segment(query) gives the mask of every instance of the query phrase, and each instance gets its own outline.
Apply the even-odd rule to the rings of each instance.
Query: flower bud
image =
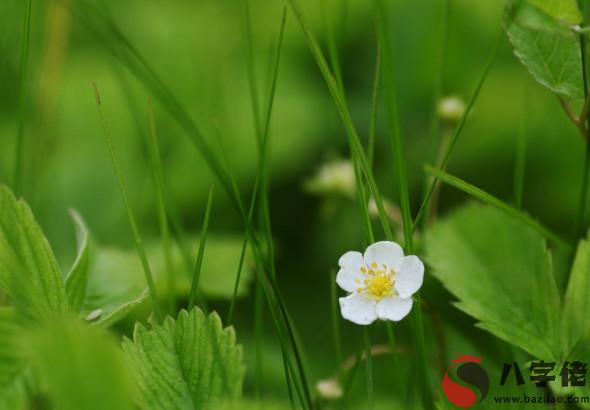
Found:
[[[439,118],[444,121],[451,122],[458,122],[464,114],[466,108],[463,100],[458,97],[453,96],[449,96],[444,98],[440,100],[438,104],[437,111]]]
[[[352,197],[354,196],[356,188],[355,174],[353,165],[350,161],[344,160],[335,160],[337,161],[328,162],[320,166],[316,174],[305,183],[305,187],[308,192],[316,194],[341,194]]]
[[[343,396],[343,392],[342,388],[337,380],[332,378],[333,379],[327,379],[321,380],[316,384],[316,388],[321,398],[328,400],[337,400]]]

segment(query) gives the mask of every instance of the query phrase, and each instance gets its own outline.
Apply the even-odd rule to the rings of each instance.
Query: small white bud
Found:
[[[337,160],[321,165],[316,174],[311,178],[305,182],[305,187],[307,191],[316,194],[343,194],[347,196],[353,197],[356,189],[356,182],[354,168],[353,164],[349,161],[345,160]]]
[[[323,380],[317,381],[316,388],[321,398],[328,400],[337,400],[343,396],[343,392],[342,388],[339,383],[336,379],[327,379]]]
[[[445,121],[452,122],[456,122],[460,120],[464,113],[466,108],[463,100],[458,97],[452,96],[441,99],[438,104],[437,111],[440,118]]]
[[[91,322],[89,321],[94,321],[101,317],[103,313],[103,310],[101,309],[97,309],[92,311],[86,316],[85,320]]]

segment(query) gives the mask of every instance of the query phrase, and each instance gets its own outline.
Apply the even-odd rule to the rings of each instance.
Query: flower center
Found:
[[[356,289],[359,294],[365,291],[367,295],[379,301],[384,298],[390,296],[395,292],[394,288],[395,278],[395,269],[388,269],[386,265],[382,265],[381,270],[376,263],[373,263],[370,268],[361,267],[361,272],[367,276],[363,281],[365,287]]]

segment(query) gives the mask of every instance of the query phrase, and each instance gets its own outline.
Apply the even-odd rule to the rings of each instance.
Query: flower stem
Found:
[[[588,183],[590,168],[590,128],[588,125],[588,116],[578,119],[586,131],[586,146],[582,182],[576,231],[578,237],[583,237],[586,229],[586,214],[588,191]],[[588,82],[586,66],[586,37],[582,34],[580,37],[580,46],[583,84],[585,97],[588,99]]]
[[[516,151],[514,173],[514,179],[513,183],[514,189],[514,204],[517,209],[522,209],[523,192],[525,176],[526,152],[527,137],[528,131],[529,109],[528,110],[529,100],[528,87],[525,92],[523,103],[523,108],[521,126],[517,136]]]
[[[332,269],[330,277],[330,294],[331,296],[330,300],[332,331],[333,337],[334,347],[336,358],[338,363],[341,363],[343,359],[342,347],[340,337],[340,331],[338,313],[338,302],[336,282],[336,271]]]
[[[366,326],[364,335],[365,349],[366,380],[367,396],[367,405],[368,410],[373,410],[374,406],[374,390],[373,381],[372,358],[372,347],[370,337],[370,326]]]

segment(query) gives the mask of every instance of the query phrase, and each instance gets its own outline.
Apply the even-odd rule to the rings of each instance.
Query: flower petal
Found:
[[[406,299],[396,296],[383,299],[377,304],[376,308],[376,312],[379,319],[384,320],[398,321],[404,318],[411,310],[413,302],[411,298]]]
[[[336,277],[336,281],[340,288],[348,292],[353,293],[359,288],[365,288],[366,285],[363,282],[365,274],[361,273],[359,269],[354,270],[351,268],[341,268]]]
[[[341,268],[350,268],[357,271],[359,266],[364,264],[363,256],[360,252],[354,251],[347,251],[344,255],[340,257],[338,263]]]
[[[343,298],[339,298],[340,305],[343,318],[360,325],[369,325],[377,319],[376,307],[377,303],[376,300],[372,299],[360,294],[355,293]]]
[[[380,267],[384,264],[390,268],[394,267],[404,255],[403,250],[397,243],[388,241],[380,241],[369,246],[364,253],[364,261],[370,268],[372,264],[375,263]]]
[[[410,255],[400,259],[396,268],[396,280],[394,286],[401,298],[408,298],[418,291],[418,289],[423,285],[424,269],[424,265],[418,257],[414,255]]]

